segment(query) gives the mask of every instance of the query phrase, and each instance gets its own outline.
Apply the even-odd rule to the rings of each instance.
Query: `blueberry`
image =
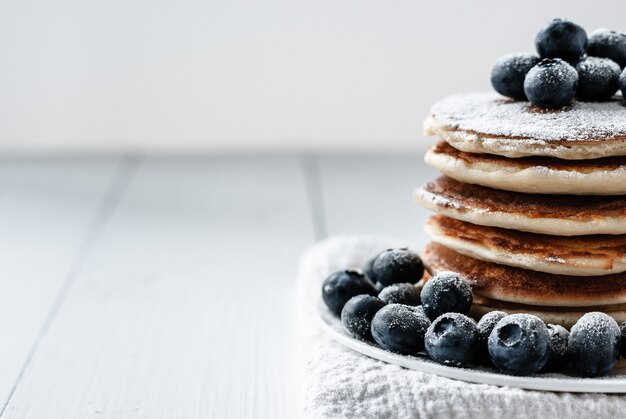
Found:
[[[324,301],[330,310],[337,315],[340,315],[344,306],[349,299],[359,294],[377,295],[372,283],[361,272],[353,270],[345,270],[331,274],[324,282],[322,288],[322,296]]]
[[[617,91],[619,87],[619,80],[621,71],[619,65],[610,59],[594,57],[587,57],[579,62],[576,66],[576,70],[578,74],[578,79],[577,98],[584,101],[605,101],[611,98]]]
[[[568,354],[575,368],[585,376],[592,377],[607,375],[612,369],[619,357],[621,330],[613,318],[604,313],[596,312],[590,312],[582,316],[571,329],[568,344]]]
[[[620,327],[621,334],[620,347],[620,352],[622,356],[626,358],[626,321],[622,323],[621,322]]]
[[[430,324],[431,323],[418,307],[410,306],[399,304],[388,304],[377,312],[372,321],[371,331],[375,342],[384,349],[401,354],[416,354],[422,350],[424,346],[424,335]]]
[[[472,305],[473,297],[470,285],[461,275],[451,272],[441,272],[429,280],[424,286],[421,292],[421,298],[424,311],[428,317],[432,320],[445,313],[454,312],[464,314],[468,313]]]
[[[417,306],[416,307],[417,312],[418,312],[425,317],[428,318],[425,312],[424,311],[423,306],[421,305]],[[430,324],[430,319],[429,322]]]
[[[544,372],[557,372],[567,365],[569,359],[567,354],[568,342],[570,333],[563,327],[559,325],[548,324],[547,326],[550,337],[550,356],[547,363],[542,370]]]
[[[366,294],[362,294],[351,298],[344,306],[341,312],[341,318],[344,328],[356,338],[366,340],[372,340],[371,329],[371,322],[374,316],[381,308],[385,306],[384,302],[377,298]]]
[[[560,59],[543,59],[527,73],[524,83],[524,90],[530,102],[542,108],[556,109],[571,104],[575,96],[578,83],[578,75],[575,69],[571,65]]]
[[[477,357],[480,362],[490,362],[487,343],[490,334],[498,322],[508,314],[502,311],[491,311],[482,316],[477,325],[478,341]]]
[[[542,320],[534,315],[526,314],[512,314],[501,319],[492,331],[488,339],[488,348],[490,357],[494,365],[502,372],[513,375],[527,375],[535,373],[542,369],[548,361],[550,354],[550,337],[548,329]]]
[[[422,260],[416,253],[405,248],[399,249],[389,249],[383,252],[376,257],[372,266],[372,280],[386,286],[396,283],[415,283],[421,280],[424,270],[424,266]]]
[[[367,278],[373,283],[375,288],[376,292],[380,292],[384,287],[381,283],[377,282],[373,279],[373,264],[378,254],[373,257],[367,260],[362,269]]]
[[[589,38],[588,43],[587,54],[591,56],[608,58],[614,61],[622,68],[626,67],[626,34],[604,29],[601,29],[594,32]]]
[[[619,81],[620,83],[620,89],[624,98],[626,98],[626,67],[621,74]]]
[[[428,355],[436,362],[446,365],[461,366],[473,360],[476,354],[478,337],[477,326],[475,321],[464,315],[459,313],[446,313],[434,320],[426,332],[425,337],[425,349]]]
[[[560,58],[571,63],[575,63],[586,51],[588,43],[587,35],[584,29],[580,26],[570,21],[561,19],[554,19],[539,31],[535,39],[535,45],[538,53],[541,58]]]
[[[515,54],[501,57],[494,65],[491,72],[491,83],[493,87],[498,93],[516,100],[528,100],[524,91],[524,79],[529,70],[537,64],[540,60],[538,57],[530,54]]]
[[[378,295],[378,297],[387,304],[394,303],[416,306],[420,305],[421,301],[420,295],[420,291],[414,284],[406,283],[402,283],[398,284],[394,284],[384,288]]]
[[[384,286],[378,282],[376,282],[375,284],[374,282],[374,287],[375,291],[377,294],[381,292],[384,288]]]

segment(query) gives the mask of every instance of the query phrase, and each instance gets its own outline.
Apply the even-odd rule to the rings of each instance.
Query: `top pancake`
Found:
[[[512,101],[494,93],[452,95],[436,103],[431,110],[431,114],[424,124],[426,135],[437,135],[459,150],[474,153],[488,153],[514,158],[526,156],[546,156],[572,160],[592,159],[604,157],[626,155],[626,106],[621,98],[599,103],[587,102],[575,102],[572,106],[558,110],[541,110],[525,102]]]

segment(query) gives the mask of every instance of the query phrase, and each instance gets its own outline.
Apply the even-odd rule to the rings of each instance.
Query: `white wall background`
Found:
[[[489,89],[489,71],[494,60],[505,53],[532,49],[535,32],[551,17],[567,17],[581,24],[590,32],[598,26],[626,30],[626,1],[458,1],[274,0],[260,1],[228,0],[4,0],[0,2],[0,150],[22,151],[79,150],[294,150],[413,150],[421,135],[421,120],[434,100],[452,92]]]

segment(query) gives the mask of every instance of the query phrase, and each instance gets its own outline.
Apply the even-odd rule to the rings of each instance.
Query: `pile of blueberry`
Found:
[[[528,54],[513,54],[502,57],[495,64],[491,73],[491,83],[496,91],[515,100],[527,100],[540,108],[557,109],[571,104],[575,98],[581,101],[599,102],[609,100],[621,88],[622,96],[626,96],[626,34],[604,29],[595,32],[589,37],[582,27],[568,20],[554,19],[538,32],[535,40],[535,44],[538,55]]]
[[[419,256],[406,248],[386,250],[367,262],[362,270],[346,270],[333,273],[322,284],[322,297],[329,309],[341,319],[344,328],[355,338],[372,342],[386,350],[405,355],[416,355],[424,352],[433,360],[444,365],[459,366],[470,364],[487,365],[492,364],[505,374],[526,375],[542,372],[557,372],[570,364],[584,376],[595,377],[609,374],[621,353],[626,357],[626,322],[620,326],[608,315],[598,312],[586,313],[569,331],[558,325],[546,324],[538,317],[528,314],[508,314],[501,311],[493,311],[484,315],[478,323],[468,316],[473,300],[472,291],[468,281],[458,274],[451,272],[442,272],[429,279],[421,290],[415,285],[423,277],[424,266]]]

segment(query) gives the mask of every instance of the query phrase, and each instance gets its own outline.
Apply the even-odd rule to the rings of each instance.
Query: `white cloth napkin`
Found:
[[[323,334],[316,313],[315,306],[321,294],[321,283],[331,272],[352,267],[360,267],[368,258],[387,247],[408,245],[400,241],[368,237],[334,237],[313,246],[301,259],[297,290],[299,345],[298,363],[301,370],[302,401],[304,414],[311,417],[354,418],[532,418],[568,418],[573,417],[596,418],[626,417],[626,396],[598,394],[553,393],[467,383],[406,369],[364,356],[342,346]]]

